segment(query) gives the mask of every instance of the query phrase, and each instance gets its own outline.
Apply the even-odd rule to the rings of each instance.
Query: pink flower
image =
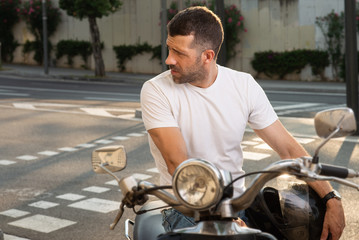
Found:
[[[228,20],[228,23],[230,23],[232,22],[232,18],[228,18],[227,22]]]
[[[20,9],[18,8],[15,10],[18,12],[20,12]]]
[[[244,32],[247,32],[249,30],[245,29],[244,28]]]
[[[240,16],[239,20],[242,21],[244,20],[244,17],[242,16]]]
[[[239,20],[237,23],[237,26],[240,26],[241,24],[241,22]]]

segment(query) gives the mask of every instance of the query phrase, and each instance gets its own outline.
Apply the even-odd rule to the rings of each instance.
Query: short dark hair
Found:
[[[194,43],[198,45],[203,45],[208,48],[212,49],[215,53],[215,56],[217,56],[223,41],[224,35],[223,29],[220,18],[206,7],[191,7],[183,10],[176,14],[173,19],[169,22],[167,26],[168,34],[172,37],[179,35],[184,36],[194,34]]]

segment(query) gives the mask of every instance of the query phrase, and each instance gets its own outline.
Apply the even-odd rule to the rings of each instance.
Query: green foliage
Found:
[[[43,60],[43,28],[42,5],[42,0],[31,0],[24,3],[20,11],[22,19],[26,22],[27,26],[30,31],[35,37],[35,41],[26,43],[22,52],[27,53],[30,51],[35,51],[34,60],[41,64]],[[55,33],[58,26],[61,21],[61,16],[59,8],[54,7],[51,1],[47,0],[46,2],[47,20],[47,34],[48,38],[52,36]],[[49,55],[52,49],[49,39],[48,43]]]
[[[1,53],[1,57],[3,61],[12,61],[13,57],[13,53],[17,46],[19,46],[18,42],[14,38],[12,30],[14,25],[19,21],[19,16],[18,12],[21,10],[19,8],[22,1],[18,0],[0,0],[0,31]]]
[[[312,67],[312,71],[314,75],[319,75],[323,78],[324,77],[323,72],[325,68],[329,65],[329,58],[328,53],[324,51],[314,50],[292,50],[294,51],[278,52],[268,51],[262,52],[258,52],[254,54],[254,58],[251,63],[253,68],[259,73],[263,73],[270,77],[277,75],[280,79],[284,79],[285,75],[291,73],[295,72],[299,72],[308,64]]]
[[[161,59],[161,45],[154,47],[151,46],[146,42],[142,44],[130,45],[124,45],[114,46],[113,48],[116,54],[117,61],[119,70],[121,71],[125,71],[125,65],[127,61],[132,59],[134,56],[147,52],[152,52],[152,59],[156,58]]]
[[[22,52],[25,54],[29,54],[29,53],[34,51],[35,53],[33,58],[36,62],[41,63],[42,63],[43,59],[43,43],[40,41],[31,41],[27,40],[23,46],[23,48]],[[51,43],[49,40],[48,45],[48,52],[49,56],[53,48]]]
[[[56,59],[60,59],[63,56],[67,56],[67,60],[69,65],[72,66],[73,64],[73,57],[80,55],[82,58],[85,64],[82,66],[86,68],[87,64],[87,60],[88,58],[92,53],[92,48],[91,43],[87,41],[71,40],[62,40],[60,41],[59,41],[56,47]]]
[[[235,46],[240,42],[239,33],[243,31],[247,33],[247,29],[244,28],[244,17],[242,16],[240,12],[235,5],[232,5],[225,8],[225,22],[224,26],[226,35],[225,34],[226,40],[225,38],[226,43],[227,59],[230,59],[235,57],[236,55]]]
[[[333,11],[327,15],[323,17],[316,17],[316,24],[321,30],[324,36],[327,51],[329,55],[331,64],[332,64],[334,77],[337,80],[339,80],[339,66],[342,61],[343,57],[344,33],[344,14],[342,11],[339,15]]]
[[[107,16],[111,13],[115,12],[121,7],[122,3],[120,0],[90,0],[92,1],[86,0],[59,0],[59,6],[66,11],[68,15],[81,19],[90,17],[93,18],[102,18],[103,16]]]

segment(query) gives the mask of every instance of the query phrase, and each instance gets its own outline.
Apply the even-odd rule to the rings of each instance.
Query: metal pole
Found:
[[[2,44],[0,41],[0,70],[2,67]]]
[[[167,57],[167,46],[166,42],[167,36],[167,1],[165,0],[161,0],[161,55],[162,71],[166,71],[167,70],[167,66],[165,62],[165,61]]]
[[[48,42],[47,35],[47,18],[46,5],[46,1],[44,0],[42,0],[42,10],[43,28],[43,54],[44,70],[44,74],[47,75],[48,73]]]
[[[358,67],[357,50],[356,15],[356,0],[345,0],[345,68],[346,84],[347,102],[347,106],[353,109],[357,122],[357,129],[359,129],[358,92]]]

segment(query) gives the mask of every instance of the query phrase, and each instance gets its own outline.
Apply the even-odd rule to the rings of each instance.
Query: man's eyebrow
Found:
[[[167,44],[167,47],[168,49],[173,51],[179,54],[187,56],[189,55],[187,53],[177,49],[169,46]]]

